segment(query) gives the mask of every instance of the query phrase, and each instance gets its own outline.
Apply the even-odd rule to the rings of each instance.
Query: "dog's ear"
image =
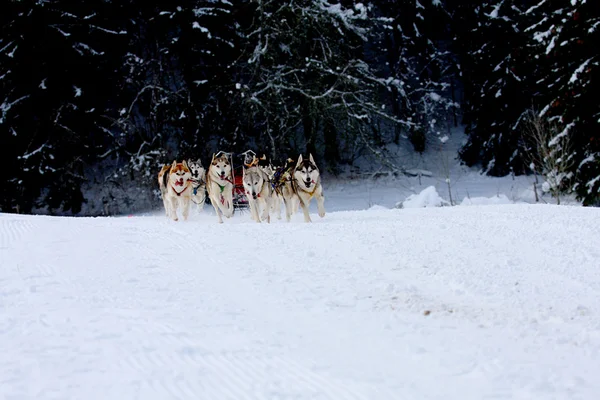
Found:
[[[296,163],[296,168],[300,167],[302,163],[303,159],[302,155],[300,154]]]
[[[309,153],[309,160],[311,163],[316,165],[316,164],[312,155],[312,153]]]
[[[185,160],[183,160],[183,163],[182,161],[184,168],[189,170],[188,162]]]
[[[202,163],[200,158],[198,158],[196,162],[202,167]]]
[[[211,163],[214,162],[215,158],[215,153],[213,153],[211,161]]]
[[[177,160],[175,159],[171,165],[171,169],[175,169],[177,164]]]

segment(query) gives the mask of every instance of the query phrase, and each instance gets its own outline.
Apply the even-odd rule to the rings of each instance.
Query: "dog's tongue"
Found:
[[[179,179],[181,180],[176,181],[176,185],[184,186],[183,185],[183,179]]]

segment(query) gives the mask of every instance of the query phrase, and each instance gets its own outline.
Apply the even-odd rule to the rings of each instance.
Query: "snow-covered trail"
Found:
[[[306,225],[299,214],[292,223],[254,224],[243,214],[221,225],[206,211],[186,223],[174,223],[161,216],[122,218],[64,218],[0,215],[0,398],[15,399],[333,399],[598,399],[600,387],[600,210],[574,207],[509,205],[499,206],[335,212]]]

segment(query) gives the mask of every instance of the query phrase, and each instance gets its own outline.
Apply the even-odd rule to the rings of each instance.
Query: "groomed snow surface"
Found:
[[[252,223],[248,214],[240,214],[220,225],[209,207],[184,223],[170,222],[161,214],[113,218],[65,218],[0,214],[0,399],[137,399],[278,400],[577,399],[600,399],[600,210],[571,206],[498,204],[466,207],[388,209],[382,206],[331,212],[323,219],[312,213],[314,224],[304,224],[299,213],[290,224],[278,221],[269,225]],[[325,201],[330,211],[336,209],[334,198]]]

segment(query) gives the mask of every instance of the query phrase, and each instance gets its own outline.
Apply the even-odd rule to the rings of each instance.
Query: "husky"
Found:
[[[274,175],[277,168],[272,165],[271,161],[267,157],[265,153],[257,160],[257,165],[268,178],[269,183],[271,191],[270,202],[270,213],[276,214],[277,219],[281,219],[281,204],[283,199],[279,193],[275,190]]]
[[[262,169],[258,163],[251,163],[252,167],[243,167],[243,182],[244,188],[248,201],[251,213],[252,219],[259,223],[265,220],[270,224],[271,192],[271,184],[267,173]]]
[[[167,217],[171,218],[178,222],[177,209],[181,208],[184,220],[188,219],[191,196],[191,173],[186,161],[178,164],[175,159],[172,164],[163,166],[158,175],[158,180],[164,207]]]
[[[309,213],[309,207],[310,201],[314,196],[317,202],[318,214],[321,218],[325,216],[323,189],[321,183],[320,173],[311,153],[308,160],[302,158],[302,154],[299,157],[293,172],[292,184],[294,193],[298,196],[304,215],[305,222],[312,222]]]
[[[200,159],[194,161],[190,160],[186,161],[191,172],[192,194],[191,200],[197,205],[198,210],[202,210],[205,202],[206,196],[206,173]]]
[[[223,152],[219,152],[216,156],[214,153],[206,177],[206,187],[210,201],[214,208],[220,223],[224,223],[221,216],[222,213],[226,218],[230,218],[233,214],[233,191],[234,185],[232,171],[232,166],[229,158],[227,154]]]
[[[286,161],[284,166],[276,169],[273,175],[273,190],[279,205],[282,199],[286,210],[286,219],[288,223],[291,219],[291,216],[297,212],[300,200],[294,189],[292,182],[295,165],[295,161],[289,157]]]

